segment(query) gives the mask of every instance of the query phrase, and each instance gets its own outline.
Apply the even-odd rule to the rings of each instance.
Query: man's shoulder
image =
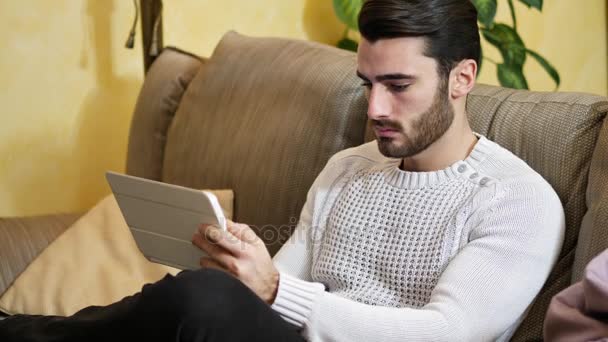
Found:
[[[329,160],[328,165],[336,165],[343,164],[350,165],[355,164],[368,165],[372,165],[380,163],[394,162],[395,159],[388,158],[381,154],[378,148],[376,140],[343,150],[333,155]]]
[[[358,172],[365,169],[381,168],[391,163],[398,163],[399,159],[393,159],[383,156],[378,149],[376,140],[354,147],[348,148],[333,155],[329,160],[317,179],[318,184],[324,184],[328,186],[335,183],[335,179],[346,179]]]
[[[481,209],[479,218],[489,214],[494,215],[499,219],[503,217],[505,222],[510,223],[502,228],[510,230],[515,228],[521,235],[531,239],[532,236],[549,241],[549,236],[559,240],[564,229],[563,216],[564,218],[563,206],[558,195],[549,182],[524,160],[505,148],[494,142],[486,140],[487,152],[477,166],[480,173],[489,178],[494,182],[493,186],[482,186],[472,202],[476,206]],[[478,231],[485,233],[493,230],[492,226]],[[507,219],[504,215],[509,215]]]
[[[479,163],[478,168],[481,172],[503,186],[511,188],[521,186],[529,187],[531,186],[537,190],[554,193],[555,191],[547,180],[524,160],[499,144],[486,138],[483,138],[487,152],[484,157]]]

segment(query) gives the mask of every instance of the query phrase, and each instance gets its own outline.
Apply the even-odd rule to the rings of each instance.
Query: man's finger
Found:
[[[230,233],[223,230],[217,227],[208,225],[202,225],[199,229],[199,233],[204,240],[206,244],[211,245],[218,246],[224,249],[231,254],[237,256],[242,252],[243,244],[240,240]]]
[[[255,233],[248,225],[229,221],[227,224],[227,230],[233,235],[240,240],[247,243],[252,244],[257,243],[259,239]]]
[[[234,262],[234,257],[226,250],[219,245],[215,243],[210,242],[208,239],[197,233],[192,237],[192,243],[206,253],[209,257],[217,262],[217,263],[226,267]]]

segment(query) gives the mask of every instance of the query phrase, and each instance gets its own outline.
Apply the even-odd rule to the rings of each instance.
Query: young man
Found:
[[[369,104],[368,112],[378,141],[340,152],[332,158],[312,186],[294,234],[272,261],[265,247],[246,224],[229,224],[229,233],[204,225],[192,241],[211,256],[200,261],[204,270],[183,273],[144,287],[141,293],[104,308],[88,308],[69,318],[16,316],[0,324],[0,334],[20,332],[35,342],[37,336],[55,336],[59,340],[125,340],[234,341],[238,340],[383,341],[484,341],[508,339],[547,277],[560,250],[565,216],[558,198],[548,184],[519,158],[471,130],[466,117],[466,98],[475,83],[480,49],[475,7],[467,0],[370,0],[365,3],[359,18],[362,39],[358,53],[358,74],[366,88]]]

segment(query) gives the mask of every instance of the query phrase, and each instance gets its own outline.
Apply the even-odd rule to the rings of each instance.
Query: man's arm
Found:
[[[309,192],[307,200],[302,210],[298,224],[289,239],[283,245],[273,259],[274,264],[280,272],[284,272],[303,280],[310,280],[310,273],[312,258],[312,247],[313,243],[310,236],[311,228],[313,200],[311,197],[314,195],[312,188]]]
[[[349,168],[350,164],[346,163],[338,167],[336,165],[342,163],[340,160],[346,151],[342,151],[332,157],[313,183],[307,194],[306,201],[302,209],[298,223],[294,231],[290,237],[283,245],[273,259],[274,264],[280,272],[302,280],[311,281],[311,269],[313,254],[313,247],[321,241],[314,241],[312,234],[313,228],[313,213],[319,215],[323,208],[324,201],[326,201],[328,193],[332,188],[335,182],[343,176]]]
[[[289,276],[282,274],[277,297],[272,305],[287,320],[304,328],[310,340],[365,341],[379,340],[385,341],[422,340],[444,341],[494,340],[519,318],[543,285],[561,248],[564,226],[564,216],[560,201],[552,190],[544,184],[528,182],[503,189],[501,194],[479,208],[470,225],[470,242],[451,260],[439,279],[428,304],[419,309],[407,308],[394,308],[366,305],[323,291],[322,285]]]
[[[270,304],[274,302],[280,282],[289,283],[290,274],[301,279],[310,280],[310,269],[312,257],[310,235],[312,220],[312,214],[318,207],[316,197],[327,192],[329,187],[327,183],[331,183],[335,178],[335,174],[331,177],[327,177],[333,161],[339,154],[331,159],[310,188],[298,225],[290,238],[283,246],[273,260],[261,239],[247,225],[238,223],[228,222],[227,231],[223,231],[216,227],[208,225],[202,225],[192,239],[192,243],[207,253],[208,257],[201,258],[200,263],[202,267],[210,267],[222,270],[235,276],[251,289],[261,298]],[[323,290],[323,285],[311,283],[308,287]],[[278,273],[285,270],[282,276]]]

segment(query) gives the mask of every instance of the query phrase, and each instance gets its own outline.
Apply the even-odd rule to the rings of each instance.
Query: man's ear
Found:
[[[473,88],[475,84],[477,73],[477,63],[472,59],[467,59],[458,63],[456,67],[452,69],[451,76],[452,85],[451,90],[451,94],[452,98],[456,99],[467,95]]]

